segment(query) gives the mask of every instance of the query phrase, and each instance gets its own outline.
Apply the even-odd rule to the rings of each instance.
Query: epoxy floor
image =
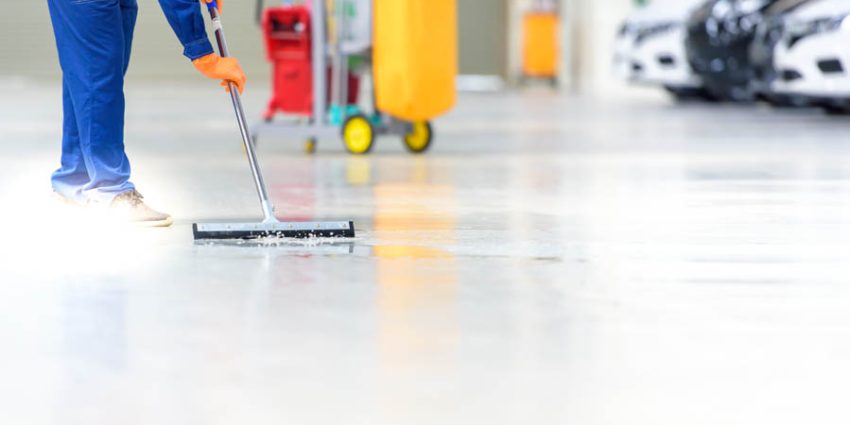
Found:
[[[272,193],[284,218],[355,219],[361,236],[345,243],[193,244],[190,227],[193,221],[258,217],[258,208],[226,98],[206,86],[129,88],[128,145],[138,186],[153,205],[172,212],[179,222],[173,229],[132,230],[103,226],[71,226],[49,197],[49,174],[58,161],[58,88],[6,80],[0,87],[0,213],[4,227],[0,254],[0,423],[9,424],[743,424],[847,423],[846,396],[850,382],[850,119],[825,117],[816,112],[704,105],[675,106],[662,97],[574,98],[543,93],[463,95],[456,112],[438,122],[436,147],[428,156],[409,157],[396,139],[383,139],[372,157],[348,157],[337,141],[324,141],[315,157],[304,156],[297,141],[261,139],[261,152]],[[259,93],[246,99],[254,117],[264,101]]]

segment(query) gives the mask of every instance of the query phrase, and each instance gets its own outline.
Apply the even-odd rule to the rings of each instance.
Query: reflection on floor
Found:
[[[226,424],[314,424],[556,423],[595,424],[842,423],[849,417],[843,408],[844,383],[850,382],[850,285],[850,166],[849,121],[808,112],[693,104],[677,107],[661,99],[593,100],[538,93],[464,96],[456,113],[439,121],[434,152],[416,158],[405,153],[398,140],[382,139],[372,157],[348,157],[338,141],[321,141],[316,157],[304,156],[297,140],[259,140],[270,189],[284,219],[355,219],[361,234],[356,240],[193,244],[189,224],[199,220],[256,218],[259,213],[226,100],[198,88],[130,88],[127,143],[138,185],[153,204],[173,212],[179,223],[170,230],[139,230],[82,221],[50,203],[47,177],[58,155],[58,92],[55,87],[8,85],[0,87],[0,125],[8,143],[0,144],[0,216],[6,225],[0,256],[0,421],[12,424],[119,424],[123,423]],[[263,99],[248,96],[249,110],[259,112]]]

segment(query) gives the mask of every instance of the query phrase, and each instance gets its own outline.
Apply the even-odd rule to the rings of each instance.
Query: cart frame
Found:
[[[313,99],[312,116],[304,120],[291,120],[284,121],[264,120],[252,126],[253,141],[255,145],[260,136],[273,136],[284,137],[305,141],[305,150],[309,153],[313,153],[318,140],[338,139],[345,138],[345,129],[351,120],[359,120],[371,129],[371,140],[365,149],[359,150],[352,149],[347,141],[342,140],[350,152],[357,154],[364,154],[370,151],[376,135],[394,135],[403,137],[408,150],[413,153],[422,153],[430,146],[432,130],[429,122],[421,123],[424,127],[388,116],[373,108],[374,115],[370,118],[362,114],[350,114],[348,102],[348,91],[349,59],[351,55],[368,53],[372,47],[372,43],[365,45],[345,42],[342,34],[347,34],[347,21],[343,5],[334,8],[335,40],[329,40],[329,32],[327,26],[325,0],[314,0],[310,12],[311,19],[312,91]],[[417,132],[417,128],[426,128],[427,140],[411,143],[408,138]],[[329,115],[332,109],[340,114],[339,124],[331,122]],[[327,66],[330,61],[332,65],[331,88],[327,82]],[[258,1],[258,16],[262,15],[262,1]],[[331,96],[330,106],[327,100],[329,87]],[[372,62],[370,56],[368,62],[371,70]]]

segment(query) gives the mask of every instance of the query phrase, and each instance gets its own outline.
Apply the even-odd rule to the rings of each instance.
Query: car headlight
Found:
[[[736,16],[742,16],[760,13],[762,9],[769,5],[770,0],[717,0],[711,7],[711,16],[720,20],[726,20]]]
[[[730,41],[754,32],[759,24],[763,19],[763,9],[770,4],[770,0],[718,0],[712,5],[711,16],[706,23],[706,28],[711,36],[722,36]]]
[[[637,30],[636,43],[640,43],[644,41],[649,38],[657,36],[671,31],[675,29],[679,24],[675,22],[664,22],[659,24],[647,25],[642,27]]]
[[[734,8],[738,14],[743,15],[748,15],[760,12],[763,8],[767,6],[769,2],[768,0],[739,0],[734,4]]]
[[[726,19],[734,10],[734,8],[732,0],[719,0],[714,3],[711,7],[711,12],[710,16],[716,19],[721,20]]]

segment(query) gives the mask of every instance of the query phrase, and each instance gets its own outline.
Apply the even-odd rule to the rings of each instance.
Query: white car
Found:
[[[780,76],[772,85],[772,90],[778,94],[803,96],[831,110],[846,110],[850,105],[850,0],[818,0],[804,6],[788,17],[785,35],[774,51],[774,65]]]
[[[619,76],[631,82],[662,86],[675,95],[680,96],[687,96],[700,93],[702,89],[700,78],[693,72],[688,62],[685,47],[686,30],[685,23],[692,10],[704,2],[704,0],[653,0],[647,5],[639,8],[623,25],[618,35],[615,57],[615,66]]]

